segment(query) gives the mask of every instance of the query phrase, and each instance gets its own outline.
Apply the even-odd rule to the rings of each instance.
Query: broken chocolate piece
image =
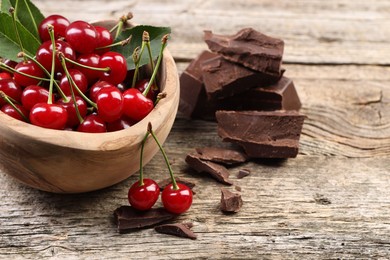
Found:
[[[175,215],[170,213],[163,208],[153,208],[147,211],[139,211],[130,206],[121,206],[114,211],[114,215],[118,230],[121,234],[132,230],[137,229],[153,226],[167,220],[174,219]]]
[[[236,143],[243,147],[246,153],[249,157],[260,158],[289,158],[296,157],[298,153],[299,140],[305,116],[295,111],[217,111],[216,116],[218,124],[218,135],[225,141]]]
[[[226,59],[240,64],[251,69],[276,77],[280,76],[282,59],[284,48],[284,42],[279,39],[270,37],[254,30],[251,28],[245,28],[231,36],[213,34],[211,31],[205,31],[204,39],[211,51],[219,53]]]
[[[249,158],[245,154],[239,151],[231,149],[226,148],[210,147],[205,147],[201,148],[195,148],[195,149],[199,156],[197,157],[203,160],[210,161],[227,165],[229,165],[246,162]]]
[[[204,51],[195,59],[191,62],[184,72],[180,75],[180,88],[181,86],[180,96],[179,111],[184,115],[188,117],[196,116],[197,114],[201,114],[201,111],[207,110],[207,98],[203,83],[202,76],[203,72],[202,72],[200,64],[205,60],[215,57],[217,54],[212,53],[208,51]],[[210,112],[214,114],[214,111]]]
[[[155,230],[160,233],[174,235],[180,237],[194,239],[198,238],[197,237],[197,235],[191,231],[188,225],[186,224],[176,223],[178,224],[168,224],[160,225],[155,227]]]
[[[192,190],[195,186],[195,183],[194,183],[189,180],[183,178],[177,177],[175,177],[176,182],[178,182],[184,184]],[[171,178],[168,178],[163,180],[159,182],[158,183],[159,188],[160,186],[160,190],[162,190],[168,185],[172,183],[172,182]]]
[[[225,212],[234,213],[239,211],[243,204],[243,201],[240,194],[231,192],[223,188],[221,188],[221,202],[220,207],[221,211]]]
[[[275,77],[259,72],[254,71],[238,64],[230,62],[219,56],[207,60],[201,63],[203,74],[203,81],[208,98],[211,100],[219,99],[229,97],[239,93],[245,92],[245,91],[255,87],[264,87],[279,80],[279,76]]]
[[[240,169],[237,175],[237,178],[240,179],[244,178],[245,177],[250,175],[251,171],[248,169]]]
[[[200,159],[198,154],[191,153],[186,156],[185,160],[188,165],[195,170],[200,173],[205,172],[205,173],[209,173],[213,178],[220,182],[224,184],[230,185],[234,184],[229,180],[229,171],[222,165],[217,164],[210,161],[205,161]]]

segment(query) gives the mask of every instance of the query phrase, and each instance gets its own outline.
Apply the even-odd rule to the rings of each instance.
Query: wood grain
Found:
[[[238,214],[225,215],[219,211],[220,187],[226,187],[210,178],[189,169],[184,160],[186,154],[196,147],[209,146],[230,146],[217,136],[215,123],[185,119],[179,115],[164,146],[177,176],[189,179],[196,183],[194,203],[189,212],[176,218],[177,222],[193,222],[198,239],[193,241],[156,233],[152,228],[123,235],[118,234],[113,222],[112,211],[118,206],[127,204],[127,189],[136,179],[136,175],[115,186],[99,191],[76,195],[59,195],[38,191],[21,185],[0,170],[0,259],[39,259],[43,258],[64,259],[249,259],[390,259],[390,70],[390,53],[388,48],[390,39],[390,1],[308,0],[289,1],[255,0],[235,1],[209,0],[183,1],[175,0],[127,1],[65,0],[61,1],[35,0],[47,15],[59,11],[73,20],[80,19],[92,20],[116,17],[124,12],[133,11],[136,22],[172,26],[173,38],[169,47],[177,62],[179,73],[185,69],[189,60],[206,47],[202,40],[202,31],[208,28],[220,33],[234,32],[244,26],[252,26],[264,32],[286,40],[285,60],[286,76],[293,79],[303,105],[302,112],[307,115],[300,142],[300,153],[297,158],[286,160],[259,160],[230,168],[231,178],[240,189],[245,204]],[[145,168],[145,175],[160,181],[168,177],[162,156],[158,153]],[[250,169],[252,175],[238,180],[235,176],[241,168]],[[227,188],[236,192],[234,186]]]

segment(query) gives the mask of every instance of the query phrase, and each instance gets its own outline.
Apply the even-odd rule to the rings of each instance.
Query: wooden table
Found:
[[[136,180],[136,175],[113,187],[91,193],[75,195],[50,194],[26,187],[0,172],[0,257],[4,259],[24,258],[93,259],[188,259],[192,258],[217,259],[344,259],[357,258],[390,259],[390,11],[390,2],[386,0],[369,1],[357,0],[308,0],[291,1],[255,0],[133,1],[63,0],[59,1],[35,0],[45,14],[60,13],[71,19],[94,20],[117,17],[129,11],[134,13],[134,21],[140,23],[172,26],[173,35],[169,48],[175,57],[180,73],[187,66],[189,61],[207,47],[202,41],[203,29],[210,29],[217,33],[230,34],[249,26],[265,33],[285,40],[284,66],[287,70],[286,75],[294,80],[303,105],[302,112],[307,116],[300,142],[300,152],[297,158],[280,162],[261,160],[231,169],[231,177],[242,190],[244,205],[239,214],[225,215],[219,211],[220,189],[223,185],[190,170],[184,161],[185,155],[195,147],[222,144],[216,132],[216,124],[211,122],[190,121],[178,116],[165,147],[178,176],[189,178],[197,183],[194,203],[190,211],[178,218],[176,222],[189,221],[194,223],[193,231],[198,235],[198,240],[190,240],[159,234],[151,229],[120,235],[113,223],[112,211],[118,206],[127,204],[127,191],[130,184]],[[162,157],[158,154],[145,169],[147,175],[159,180],[168,176]],[[243,167],[252,169],[252,175],[243,179],[236,179],[236,173]]]

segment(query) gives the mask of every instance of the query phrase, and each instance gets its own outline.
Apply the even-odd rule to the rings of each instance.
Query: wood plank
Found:
[[[129,11],[134,12],[134,22],[158,25],[171,26],[173,31],[170,49],[176,59],[184,59],[193,58],[202,50],[207,48],[202,40],[203,30],[208,29],[212,30],[216,33],[231,34],[244,27],[252,27],[264,33],[284,39],[286,44],[284,60],[289,63],[336,64],[373,64],[390,65],[390,56],[389,47],[390,31],[390,2],[382,0],[375,1],[375,5],[366,1],[333,0],[329,1],[316,0],[312,1],[305,0],[295,1],[284,0],[276,2],[271,0],[253,1],[255,0],[241,1],[226,0],[210,1],[199,0],[190,2],[177,0],[165,1],[104,1],[89,0],[77,1],[63,1],[36,0],[36,4],[41,8],[45,14],[61,13],[73,20],[79,19],[90,20],[96,20],[110,18],[117,18]]]

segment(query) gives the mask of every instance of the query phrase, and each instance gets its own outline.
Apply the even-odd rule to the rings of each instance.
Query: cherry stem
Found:
[[[116,30],[116,31],[115,39],[117,39],[122,31],[123,27],[124,24],[133,17],[133,14],[130,12],[126,15],[121,16],[117,24],[112,28],[111,27],[110,33],[111,33]]]
[[[150,81],[149,81],[147,86],[142,94],[145,96],[147,95],[152,85],[153,81],[154,81],[159,69],[159,67],[161,63],[163,55],[163,52],[167,44],[168,39],[169,35],[167,34],[163,36],[162,40],[162,44],[160,50],[160,51],[156,65],[152,75]]]
[[[7,95],[2,91],[0,91],[0,97],[4,100],[16,110],[19,115],[21,115],[25,122],[29,122],[29,120],[14,103],[15,101]]]
[[[143,139],[141,146],[140,163],[139,182],[139,186],[143,186],[144,185],[143,178],[143,158],[144,148],[148,135],[149,137],[149,133],[148,131]]]
[[[110,68],[108,67],[105,68],[93,67],[87,65],[81,64],[75,61],[64,56],[62,57],[68,62],[74,64],[83,68],[92,70],[96,71],[109,72],[110,70]]]
[[[19,55],[27,57],[28,59],[32,61],[36,64],[43,70],[46,75],[50,77],[51,75],[43,65],[37,61],[34,57],[32,57],[26,53],[20,53]],[[62,90],[58,84],[58,83],[55,79],[54,81],[54,85],[55,85],[57,90],[61,96],[62,99],[66,101],[68,100],[68,99],[65,94]]]
[[[154,64],[152,56],[152,52],[150,42],[150,36],[148,32],[144,30],[142,38],[146,45],[148,52],[151,68],[152,71],[154,71]]]
[[[158,94],[156,100],[154,104],[155,107],[159,101],[167,96],[166,92],[162,92]]]
[[[43,78],[34,76],[29,74],[27,74],[23,72],[18,71],[13,68],[9,66],[4,63],[0,62],[0,68],[5,68],[5,69],[14,73],[17,73],[24,76],[38,80],[43,81],[49,81],[50,79]]]
[[[15,14],[15,9],[12,7],[10,7],[9,10],[10,13],[12,18],[14,30],[15,30],[16,37],[19,45],[22,52],[24,52],[24,47],[20,36],[19,31],[17,27],[17,24]],[[24,59],[25,63],[27,61],[25,57]]]
[[[125,46],[130,43],[131,39],[132,39],[132,35],[129,36],[129,37],[124,40],[108,45],[96,48],[95,50],[97,50],[109,48],[117,46],[123,46],[121,47]]]
[[[57,52],[55,42],[54,30],[54,26],[50,24],[48,24],[47,27],[47,29],[49,33],[52,45],[52,60],[50,77],[49,90],[49,94],[47,103],[50,104],[52,104],[53,100],[52,101],[53,86],[55,70],[55,61]]]
[[[138,79],[139,69],[139,46],[137,46],[134,50],[132,57],[135,65],[135,69],[132,82],[131,88],[134,88],[137,80]]]
[[[152,126],[150,122],[148,124],[148,131],[152,136],[159,148],[163,156],[165,161],[168,168],[169,173],[171,178],[172,184],[174,190],[178,190],[179,188],[174,177],[173,171],[170,164],[167,156],[161,144],[154,133],[153,129],[152,131]]]
[[[97,104],[92,101],[80,90],[75,82],[72,77],[71,77],[66,65],[66,59],[63,53],[59,52],[59,54],[58,55],[65,73],[69,82],[71,91],[73,91],[72,88],[74,87],[81,97],[94,108],[97,109]]]

